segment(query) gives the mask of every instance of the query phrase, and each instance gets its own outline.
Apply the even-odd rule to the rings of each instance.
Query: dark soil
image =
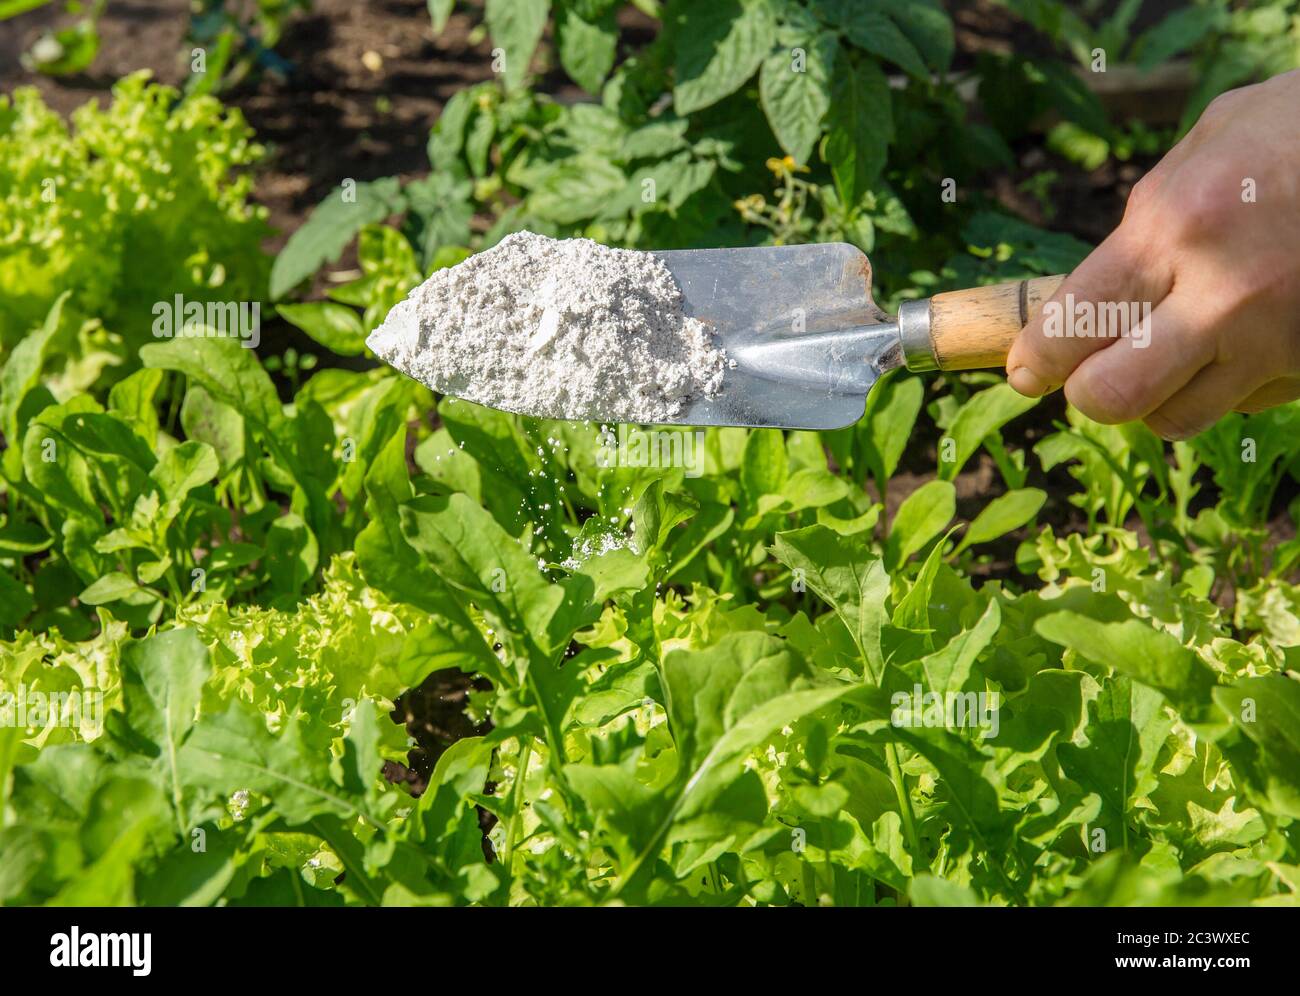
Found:
[[[385,763],[384,774],[392,783],[404,783],[415,796],[421,795],[427,786],[429,776],[441,755],[455,742],[465,737],[486,735],[491,729],[491,722],[475,723],[467,713],[469,691],[491,691],[491,684],[484,678],[471,678],[457,669],[444,669],[431,674],[416,688],[408,691],[398,698],[391,716],[394,722],[405,726],[408,734],[416,741],[416,746],[410,750],[406,766],[390,761]]]

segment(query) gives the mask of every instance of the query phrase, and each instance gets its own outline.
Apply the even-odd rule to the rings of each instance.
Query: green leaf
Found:
[[[928,66],[937,73],[943,73],[949,68],[954,52],[955,44],[953,24],[943,5],[937,0],[879,0],[880,4],[921,54]]]
[[[493,43],[504,50],[505,63],[504,78],[507,89],[516,89],[527,75],[533,54],[545,28],[550,7],[550,0],[486,0],[485,18]]]
[[[213,448],[205,443],[193,440],[187,440],[164,453],[150,473],[150,477],[158,484],[167,500],[178,501],[186,496],[194,488],[210,481],[217,475],[219,468],[218,458]]]
[[[147,444],[122,420],[107,414],[95,412],[70,412],[58,417],[57,426],[68,442],[79,450],[93,472],[97,488],[107,501],[115,517],[126,518],[136,498],[146,487],[148,471],[153,467],[156,459]],[[48,409],[38,420],[45,421],[48,416]]]
[[[25,585],[6,571],[0,569],[0,626],[18,626],[31,612],[35,606],[35,602]]]
[[[831,103],[831,73],[836,60],[838,44],[834,33],[822,32],[808,40],[787,32],[782,34],[782,46],[764,60],[760,74],[760,98],[766,117],[783,149],[800,164],[809,164],[815,144],[822,134],[822,121]]]
[[[203,687],[212,670],[207,649],[193,629],[178,629],[156,635],[124,647],[121,662],[123,709],[121,716],[136,752],[147,754],[174,811],[178,832],[184,837],[198,818],[187,794],[178,760],[180,750],[196,721]]]
[[[921,874],[910,882],[909,893],[913,907],[977,907],[981,905],[975,892],[966,885],[929,874]]]
[[[430,673],[449,668],[456,668],[467,673],[481,673],[498,682],[501,662],[491,651],[479,630],[464,617],[452,619],[437,617],[420,626],[407,635],[396,667],[398,675],[405,687],[416,688]]]
[[[1109,811],[1109,819],[1124,821],[1134,799],[1150,792],[1157,785],[1153,766],[1172,726],[1158,694],[1121,675],[1102,683],[1100,694],[1090,705],[1086,747],[1062,743],[1056,750],[1063,771],[1086,790],[1098,792]]]
[[[1219,24],[1223,16],[1223,9],[1215,5],[1194,5],[1174,10],[1140,36],[1134,46],[1138,68],[1146,72],[1197,44]]]
[[[689,15],[676,28],[676,76],[673,93],[676,113],[684,116],[708,107],[738,90],[757,70],[772,48],[775,24],[768,0],[716,0],[708,4],[692,7]]]
[[[1047,497],[1044,491],[1034,488],[1026,488],[1008,492],[993,499],[980,512],[968,528],[965,535],[954,552],[959,553],[968,547],[993,540],[1029,523],[1043,506]]]
[[[146,345],[139,351],[144,366],[174,370],[185,374],[191,382],[199,384],[213,397],[260,423],[263,427],[274,429],[283,422],[283,412],[273,384],[252,350],[243,348],[236,340],[221,338],[192,338],[186,337]]]
[[[477,107],[476,100],[483,87],[492,87],[491,83],[459,89],[444,105],[438,118],[430,132],[427,147],[428,158],[435,171],[448,172],[456,168],[460,161],[460,156],[464,146],[466,128]]]
[[[935,794],[937,801],[944,803],[945,822],[974,838],[982,852],[994,863],[1004,860],[1001,852],[1007,845],[1014,816],[1000,805],[999,796],[1004,780],[988,749],[975,746],[948,729],[932,727],[894,728],[893,734],[910,748],[923,756],[939,773],[939,787]]]
[[[194,853],[189,846],[175,848],[163,857],[156,867],[143,874],[137,870],[137,899],[141,905],[159,907],[197,907],[218,905],[235,875],[243,841],[236,831],[215,832],[208,826],[203,850]]]
[[[633,525],[632,546],[648,555],[660,550],[670,541],[677,526],[689,519],[700,509],[699,502],[688,495],[667,490],[662,480],[653,480],[645,487],[633,508],[632,517]]]
[[[1099,168],[1107,161],[1111,153],[1111,146],[1107,140],[1069,121],[1062,121],[1053,126],[1046,137],[1046,145],[1049,150],[1090,172]]]
[[[412,817],[408,822],[412,837],[424,850],[438,855],[451,868],[483,864],[482,835],[472,800],[483,793],[491,766],[495,745],[481,737],[465,737],[453,744],[438,760]]]
[[[469,254],[462,246],[471,240],[470,224],[474,214],[473,183],[449,172],[434,171],[423,179],[411,182],[405,189],[409,210],[406,222],[412,244],[420,249],[420,265],[427,271],[454,264]],[[440,254],[444,261],[451,255],[464,254],[450,262],[439,263]]]
[[[1072,67],[1062,62],[1046,60],[1035,61],[1035,68],[1043,78],[1054,109],[1063,117],[1095,135],[1108,136],[1112,131],[1107,113],[1098,95],[1081,79],[1075,73]]]
[[[628,190],[628,181],[621,170],[606,159],[586,154],[581,154],[548,165],[537,174],[537,184],[530,193],[527,201],[529,213],[559,224],[575,224],[600,214],[610,199],[615,198]]]
[[[894,626],[919,633],[931,632],[930,612],[935,583],[942,561],[944,542],[940,541],[933,547],[907,594],[897,602],[891,620]]]
[[[905,451],[923,403],[924,385],[919,377],[892,374],[878,382],[868,396],[864,418],[860,425],[865,460],[882,494]]]
[[[984,438],[1037,404],[1037,399],[1023,397],[1006,383],[1000,383],[972,396],[958,411],[948,428],[946,438],[940,442],[940,459],[938,474],[942,480],[951,481],[978,448]],[[948,440],[952,441],[950,450]]]
[[[267,576],[274,589],[281,594],[297,595],[314,575],[319,562],[319,548],[317,539],[302,518],[295,513],[286,513],[273,521],[267,529],[266,546]]]
[[[199,384],[191,384],[186,392],[181,411],[181,423],[186,436],[191,440],[206,443],[212,448],[218,458],[220,473],[227,474],[245,455],[245,437],[244,420],[237,409],[214,398]]]
[[[883,655],[880,643],[880,632],[887,618],[886,605],[890,590],[890,582],[882,561],[871,556],[864,542],[855,537],[844,537],[826,526],[818,525],[798,530],[777,533],[773,553],[786,567],[800,571],[806,584],[833,609],[848,631],[872,674],[878,679],[883,672]]]
[[[38,386],[50,342],[61,325],[64,306],[72,291],[65,291],[56,298],[41,326],[27,335],[13,348],[0,371],[0,429],[8,440],[20,439],[18,415],[22,403],[29,393]]]
[[[803,467],[790,475],[781,489],[782,511],[799,511],[832,505],[852,493],[852,489],[846,480],[819,467]]]
[[[371,182],[349,183],[332,193],[315,208],[308,220],[295,231],[277,257],[272,267],[269,291],[272,299],[278,299],[311,275],[325,263],[335,261],[364,225],[381,222],[391,214],[401,211],[406,206],[397,178],[385,178]]]
[[[876,180],[886,161],[888,147],[893,137],[893,118],[890,92],[885,75],[874,62],[851,55],[842,47],[834,69],[831,105],[827,115],[828,131],[823,154],[831,169],[837,191],[845,206],[856,206]]]
[[[366,510],[370,521],[357,537],[355,547],[358,564],[367,583],[397,601],[406,602],[427,612],[439,614],[461,625],[469,626],[457,602],[449,596],[445,587],[427,561],[408,544],[401,534],[399,504],[410,500],[414,493],[408,477],[406,458],[406,430],[404,425],[384,443],[365,475]]]
[[[281,316],[306,333],[314,340],[339,355],[348,356],[360,355],[364,351],[366,334],[360,317],[356,311],[343,305],[327,301],[318,301],[298,304],[279,304],[276,309]]]
[[[63,512],[102,526],[103,520],[92,482],[91,470],[84,457],[59,433],[47,425],[32,423],[23,438],[23,467],[26,478],[43,496],[46,504]]]
[[[1300,819],[1300,682],[1279,674],[1244,679],[1229,687],[1219,687],[1214,690],[1215,700],[1233,720],[1234,727],[1242,731],[1256,748],[1251,754],[1234,752],[1229,755],[1246,769],[1257,792],[1272,812],[1293,819]]]
[[[48,903],[54,906],[78,907],[91,906],[125,906],[134,904],[134,867],[147,848],[150,839],[167,820],[167,806],[161,791],[153,784],[139,777],[109,777],[95,788],[78,835],[89,863],[69,880]]]
[[[904,563],[943,531],[953,518],[956,506],[956,489],[949,481],[928,481],[906,498],[901,504],[892,522],[886,548],[885,566],[894,569]]]
[[[277,733],[270,732],[261,713],[236,700],[222,713],[201,718],[177,754],[177,770],[181,772],[182,787],[197,794],[227,796],[241,790],[264,793],[272,799],[276,812],[290,825],[305,823],[316,815],[330,813],[345,816],[360,816],[359,804],[330,779],[328,753],[309,748],[302,735],[302,718],[292,714]]]
[[[1101,622],[1076,612],[1066,611],[1053,613],[1038,620],[1034,628],[1045,639],[1069,648],[1093,663],[1116,670],[1161,692],[1177,707],[1194,715],[1209,703],[1216,680],[1213,672],[1189,649],[1168,633],[1154,628],[1150,623],[1135,618],[1119,622]]]
[[[547,653],[567,644],[571,631],[561,623],[559,631],[551,633],[551,627],[567,598],[564,589],[547,581],[540,573],[535,559],[512,537],[507,534],[483,508],[462,493],[448,496],[422,496],[400,507],[402,531],[408,543],[427,558],[429,565],[449,584],[475,599],[486,611],[490,611],[507,631],[530,634]]]
[[[691,152],[683,152],[669,158],[641,166],[626,179],[622,193],[612,198],[597,211],[600,218],[617,219],[627,214],[640,215],[653,211],[676,211],[695,194],[707,187],[717,170],[717,165],[714,161],[696,159]],[[654,194],[652,198],[645,195],[652,188]],[[653,189],[646,181],[653,181]]]
[[[759,632],[732,633],[710,648],[671,651],[663,662],[663,680],[669,706],[669,723],[677,746],[678,768],[667,791],[657,796],[615,766],[570,766],[568,772],[583,768],[575,786],[593,808],[623,813],[618,825],[628,836],[624,865],[615,895],[637,882],[664,842],[706,838],[763,818],[767,805],[761,789],[745,771],[742,760],[779,729],[849,696],[865,699],[871,691],[858,683],[837,683],[807,688],[806,666],[783,640]]]
[[[41,552],[49,548],[55,540],[38,524],[11,521],[0,527],[0,557],[25,556]]]
[[[141,586],[128,574],[121,572],[110,572],[97,580],[82,591],[77,598],[86,605],[103,605],[130,596],[141,594]]]
[[[588,20],[581,16],[572,3],[562,0],[556,19],[557,45],[561,64],[570,77],[591,94],[598,94],[614,64],[618,39],[618,30],[615,7],[610,6],[597,21]]]
[[[427,5],[432,24],[434,35],[440,35],[444,29],[455,4],[455,0],[427,0]]]
[[[974,663],[979,654],[990,645],[1001,624],[1002,619],[999,603],[993,598],[974,627],[959,634],[941,649],[923,658],[921,664],[931,690],[942,694],[961,690],[969,677]]]
[[[878,0],[816,0],[816,7],[845,33],[847,40],[859,48],[892,62],[916,78],[928,78],[928,69],[916,48],[892,17],[889,8],[894,5]]]
[[[164,378],[164,372],[156,369],[142,369],[136,371],[112,387],[109,394],[109,411],[127,421],[137,435],[141,436],[152,448],[156,448],[159,427],[155,398]]]
[[[756,506],[759,498],[763,496],[780,494],[788,476],[788,461],[782,431],[773,429],[755,429],[749,433],[744,452],[741,469],[742,487],[751,506]]]
[[[51,2],[51,0],[0,0],[0,20],[8,19],[37,8]]]

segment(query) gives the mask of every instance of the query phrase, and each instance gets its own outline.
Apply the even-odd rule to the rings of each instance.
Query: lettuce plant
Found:
[[[153,304],[179,294],[190,300],[261,301],[269,268],[259,242],[269,234],[263,209],[247,203],[253,180],[247,169],[262,155],[241,115],[210,97],[179,98],[174,90],[148,82],[146,72],[120,79],[106,109],[90,103],[76,110],[68,123],[44,105],[36,90],[24,87],[0,99],[0,291],[6,306],[0,313],[0,356],[45,319],[59,294],[72,292],[67,307],[83,319],[98,321],[113,340],[105,344],[117,363],[134,361],[134,349],[151,338]]]

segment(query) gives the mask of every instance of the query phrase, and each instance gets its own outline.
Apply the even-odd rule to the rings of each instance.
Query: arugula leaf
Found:
[[[1047,500],[1047,493],[1033,487],[1008,492],[993,499],[983,508],[972,522],[953,553],[959,553],[973,545],[988,542],[1025,525],[1037,514]]]
[[[896,569],[914,554],[922,549],[949,525],[955,513],[956,490],[948,481],[938,480],[928,482],[909,495],[899,507],[891,527],[886,549],[885,565],[891,570]]]
[[[279,304],[276,309],[282,317],[305,332],[317,342],[336,353],[347,356],[359,355],[364,351],[366,334],[360,318],[355,311],[340,304],[325,301],[296,304]]]
[[[845,626],[876,681],[882,676],[884,660],[880,642],[881,629],[887,617],[885,608],[890,586],[882,561],[869,556],[829,528],[819,525],[795,531],[777,533],[774,551],[776,557],[793,570],[801,570],[807,584],[830,605]]]
[[[953,448],[950,460],[941,443],[941,457],[938,469],[940,479],[949,481],[954,479],[985,438],[1013,419],[1036,405],[1038,400],[1021,396],[1006,384],[1002,383],[973,395],[958,411],[948,428],[947,437],[952,440]]]
[[[1075,612],[1058,612],[1042,618],[1035,624],[1035,630],[1047,639],[1072,649],[1085,658],[1104,667],[1111,667],[1161,692],[1180,708],[1195,716],[1208,702],[1216,682],[1213,673],[1197,657],[1195,653],[1181,644],[1172,636],[1136,619],[1128,619],[1121,622],[1100,622]]]
[[[1122,841],[1126,842],[1128,835],[1127,814],[1133,800],[1151,792],[1156,784],[1154,768],[1157,755],[1173,724],[1164,711],[1158,693],[1119,675],[1102,683],[1098,696],[1090,706],[1086,748],[1066,743],[1057,747],[1057,755],[1063,771],[1086,790],[1098,792],[1105,805],[1104,812],[1112,826],[1119,821]]]
[[[197,718],[203,685],[211,674],[208,651],[192,629],[179,629],[155,635],[125,648],[121,660],[122,690],[122,712],[114,730],[114,737],[129,741],[136,751],[150,756],[175,816],[178,831],[183,837],[199,820],[197,804],[188,798],[178,756]]]

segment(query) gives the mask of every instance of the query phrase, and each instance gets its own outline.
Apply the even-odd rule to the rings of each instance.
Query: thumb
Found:
[[[1108,303],[1149,302],[1152,309],[1172,287],[1172,270],[1121,225],[1068,276],[1040,313],[1020,333],[1009,353],[1006,368],[1011,386],[1021,394],[1038,397],[1061,386],[1084,359],[1118,340],[1122,329],[1115,327],[1116,315],[1129,309],[1099,307]],[[1091,322],[1075,326],[1072,312],[1066,308],[1067,296],[1076,309],[1081,305],[1093,304]]]

